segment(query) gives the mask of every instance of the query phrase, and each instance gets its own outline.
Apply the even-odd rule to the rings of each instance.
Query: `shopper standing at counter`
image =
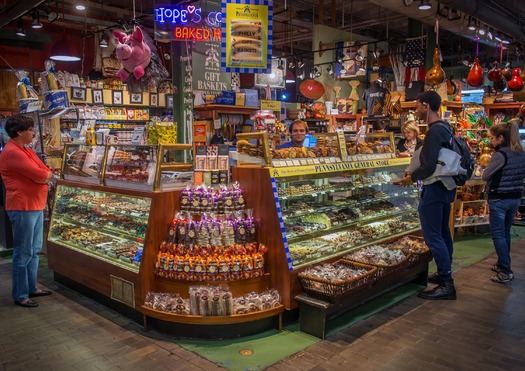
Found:
[[[296,120],[291,123],[289,130],[291,141],[283,144],[278,149],[297,147],[302,147],[308,132],[308,127],[307,123],[301,120]]]
[[[440,180],[432,176],[435,172],[439,154],[441,148],[450,148],[452,128],[440,119],[439,111],[441,103],[441,97],[434,91],[426,91],[419,95],[416,102],[416,115],[427,122],[428,130],[419,156],[420,166],[394,184],[407,186],[420,179],[423,183],[423,188],[418,209],[423,237],[431,252],[437,266],[437,274],[429,277],[428,282],[438,284],[434,289],[421,291],[418,296],[425,299],[439,300],[446,299],[456,299],[456,293],[451,268],[453,249],[453,242],[450,230],[449,221],[451,205],[455,198],[456,188],[455,183],[450,176],[450,181]]]
[[[419,137],[419,129],[417,123],[413,120],[409,120],[404,123],[401,128],[404,138],[400,139],[397,144],[396,148],[399,157],[411,157],[417,149],[418,149],[423,145],[423,141]]]
[[[43,210],[47,201],[48,182],[52,180],[54,174],[38,157],[32,149],[26,147],[34,138],[34,121],[27,117],[7,118],[5,129],[10,138],[0,156],[0,173],[6,188],[6,203],[5,207],[13,227],[12,296],[15,304],[25,307],[37,307],[38,303],[30,299],[34,297],[51,295],[51,291],[42,290],[37,288],[36,281],[39,262],[39,255],[42,248],[43,238]]]
[[[506,123],[502,123],[491,127],[489,133],[490,144],[496,150],[482,175],[482,179],[487,181],[487,194],[490,213],[489,215],[491,236],[498,258],[497,263],[490,268],[497,273],[490,279],[495,282],[504,283],[512,281],[514,277],[511,267],[510,249],[511,243],[510,230],[519,207],[523,190],[523,183],[525,176],[525,168],[523,164],[525,160],[525,153],[519,135],[519,119],[513,119]]]

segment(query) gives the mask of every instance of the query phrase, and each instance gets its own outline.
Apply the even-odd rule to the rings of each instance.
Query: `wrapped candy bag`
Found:
[[[44,92],[51,91],[55,91],[59,90],[59,84],[56,75],[55,62],[51,60],[46,60],[44,64],[45,66],[45,71],[40,74],[41,78],[41,91]]]
[[[16,95],[19,106],[20,113],[31,112],[40,109],[40,105],[37,104],[38,100],[38,94],[31,85],[28,75],[30,74],[27,71],[19,70],[15,72],[17,77],[20,80],[17,84]]]

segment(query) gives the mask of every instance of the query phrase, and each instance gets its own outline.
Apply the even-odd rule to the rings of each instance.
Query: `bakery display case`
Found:
[[[151,203],[151,199],[137,196],[119,194],[98,190],[92,190],[60,184],[57,187],[54,211],[50,223],[49,240],[55,243],[128,270],[138,273],[143,250]]]
[[[105,183],[109,186],[148,190],[153,188],[157,165],[158,147],[154,146],[115,145],[114,145],[109,145],[108,150],[104,178]]]
[[[285,250],[290,254],[291,268],[294,269],[317,262],[378,240],[412,232],[420,227],[417,216],[418,190],[414,187],[403,189],[390,183],[402,174],[401,169],[386,169],[366,170],[307,176],[279,178],[275,180],[284,228],[283,238]]]
[[[382,157],[351,161],[342,161],[330,163],[312,163],[305,165],[270,167],[238,166],[233,169],[233,178],[241,183],[247,194],[246,206],[254,209],[254,214],[261,222],[260,242],[268,246],[267,271],[271,274],[272,284],[281,294],[286,309],[294,309],[298,304],[295,297],[302,292],[297,275],[312,265],[323,262],[329,263],[338,260],[353,250],[365,246],[384,242],[417,232],[420,228],[417,212],[419,193],[417,187],[401,187],[390,184],[401,176],[411,160],[406,158],[389,158],[390,153],[382,153]]]

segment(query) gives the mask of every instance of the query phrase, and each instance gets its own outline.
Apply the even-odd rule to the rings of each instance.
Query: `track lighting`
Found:
[[[326,68],[326,72],[327,71],[329,76],[333,76],[334,74],[334,72],[332,64],[331,64]]]
[[[471,17],[469,17],[468,29],[472,31],[475,31],[476,29],[476,23],[475,19],[474,19]]]
[[[292,70],[293,69],[296,67],[295,64],[295,62],[293,58],[292,58],[289,63],[288,65],[288,69]]]
[[[26,34],[23,28],[23,19],[20,17],[18,20],[18,24],[16,32],[16,35],[21,37],[25,37],[26,35]]]
[[[453,21],[456,20],[461,19],[461,17],[456,9],[451,9],[449,13],[448,18],[449,21]]]
[[[32,14],[33,19],[31,27],[35,29],[39,29],[43,27],[39,20],[39,15],[37,11],[35,9]]]
[[[298,62],[297,67],[301,69],[305,66],[305,65],[302,59]]]
[[[418,10],[427,10],[431,9],[432,5],[430,4],[429,0],[421,0],[420,4],[418,8],[420,9]]]
[[[495,34],[494,37],[495,40],[501,43],[503,39],[502,40],[502,36],[500,32],[499,32]]]
[[[486,27],[486,25],[482,26],[480,26],[480,28],[478,30],[480,36],[485,36],[487,32]]]
[[[280,59],[278,60],[278,64],[277,68],[283,71],[284,71],[285,67],[284,62],[282,59]]]
[[[442,9],[441,6],[438,2],[438,7],[437,14],[443,18],[448,18],[449,14],[449,8],[448,6],[444,6]]]

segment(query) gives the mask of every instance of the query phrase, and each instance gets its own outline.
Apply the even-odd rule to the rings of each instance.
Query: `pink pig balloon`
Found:
[[[134,32],[129,35],[120,31],[114,30],[113,34],[117,39],[119,43],[116,47],[116,55],[121,63],[122,67],[118,72],[117,75],[122,81],[126,81],[131,73],[138,80],[145,74],[144,69],[149,65],[151,58],[151,49],[144,43],[142,31],[139,27],[135,27]]]

